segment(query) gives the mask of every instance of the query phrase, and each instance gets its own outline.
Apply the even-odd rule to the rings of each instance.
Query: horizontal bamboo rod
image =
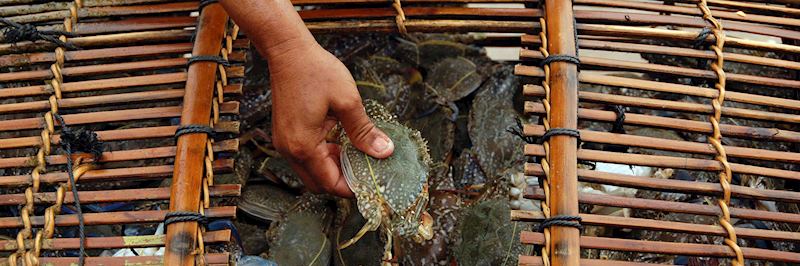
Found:
[[[541,17],[541,10],[530,8],[486,8],[464,7],[403,7],[404,14],[408,18],[412,17],[417,18],[422,17],[429,18],[444,17],[448,18],[457,17],[468,20],[490,18],[502,18],[505,20],[521,19],[530,21],[531,19]],[[393,18],[397,15],[397,11],[389,5],[385,7],[368,8],[318,9],[302,10],[298,12],[304,21],[331,20],[356,19],[389,18]]]
[[[686,158],[668,156],[636,154],[611,152],[585,149],[578,149],[578,158],[581,160],[624,164],[679,169],[709,171],[719,171],[723,168],[716,160],[710,159]],[[790,180],[800,180],[800,172],[734,163],[730,163],[731,169],[737,173],[773,177]],[[526,144],[524,150],[525,155],[532,156],[544,156],[544,148],[540,145]]]
[[[84,49],[102,46],[123,45],[128,45],[146,43],[157,43],[169,41],[188,41],[193,34],[193,30],[181,29],[175,30],[165,30],[145,31],[125,33],[120,33],[90,36],[69,38],[69,42],[78,46]],[[47,50],[49,51],[54,49],[55,45],[49,42],[36,42],[24,41],[11,44],[0,44],[0,55],[12,53],[30,52]]]
[[[711,129],[708,122],[639,114],[631,113],[626,113],[625,123],[630,125],[645,126],[702,133],[709,133]],[[800,133],[774,128],[758,128],[734,125],[722,124],[721,130],[726,136],[750,139],[792,142],[800,142]],[[611,111],[607,111],[582,108],[578,111],[579,118],[593,121],[612,122],[616,121],[616,114]],[[524,107],[526,112],[540,114],[544,112],[544,108],[540,103],[530,102],[526,102]]]
[[[84,213],[83,217],[85,225],[119,225],[149,223],[162,223],[168,210],[140,210],[138,211],[126,211],[93,213]],[[213,219],[217,218],[235,218],[236,214],[236,206],[223,206],[205,209],[204,214],[205,216]],[[55,217],[55,225],[59,227],[78,226],[78,219],[77,215],[73,214],[66,215],[62,214]],[[2,217],[0,220],[0,228],[7,229],[21,228],[24,226],[22,221],[17,217]],[[36,226],[43,226],[45,221],[44,216],[31,216],[31,225]]]
[[[583,182],[588,182],[601,184],[618,186],[667,192],[716,196],[722,195],[721,187],[717,184],[692,181],[687,180],[667,179],[617,174],[585,169],[578,169],[579,180]],[[734,197],[793,203],[800,203],[800,192],[755,188],[747,186],[735,185],[731,185],[731,192]],[[535,176],[543,176],[544,172],[540,164],[532,163],[525,163],[524,170],[526,175]]]
[[[618,216],[590,214],[583,213],[579,215],[582,217],[581,224],[595,226],[634,229],[673,232],[700,235],[726,236],[728,231],[717,225],[688,223],[629,217],[622,217]],[[744,228],[734,227],[738,237],[773,241],[800,241],[800,233],[774,230]],[[541,212],[513,210],[511,212],[512,220],[531,222],[541,222],[545,217]]]
[[[586,56],[580,56],[581,65],[583,65],[638,71],[685,76],[689,77],[706,78],[711,79],[716,77],[713,71],[709,70],[694,69],[681,67],[657,64],[628,61]],[[800,88],[800,81],[758,76],[743,74],[728,73],[726,76],[728,81],[787,88],[794,89]],[[543,59],[542,52],[524,49],[520,51],[521,58],[538,59]]]
[[[578,30],[580,34],[588,34],[606,36],[625,36],[629,38],[637,37],[658,38],[679,40],[694,41],[698,35],[700,31],[669,30],[667,29],[614,25],[585,24],[579,23]],[[800,53],[800,46],[774,43],[731,37],[726,37],[726,42],[727,46],[781,52]],[[709,36],[705,41],[714,41],[714,36]]]
[[[588,91],[579,91],[579,97],[581,101],[588,102],[596,102],[614,105],[628,106],[645,108],[657,110],[665,110],[694,113],[709,114],[713,113],[713,108],[710,104],[696,103],[684,101],[678,101],[664,100],[623,95]],[[743,118],[767,121],[793,123],[800,123],[800,115],[788,114],[742,108],[730,107],[723,107],[721,112],[727,117]],[[543,97],[545,93],[544,89],[540,86],[536,85],[525,85],[524,90],[531,96]]]
[[[681,140],[675,140],[652,137],[604,132],[583,129],[579,130],[581,135],[581,140],[585,142],[590,142],[621,145],[644,148],[690,153],[716,155],[716,151],[711,144],[693,142]],[[798,153],[732,146],[724,145],[728,157],[794,163],[800,163],[800,153]],[[543,126],[539,125],[531,125],[529,124],[524,126],[524,134],[531,136],[542,136],[545,131]]]
[[[710,134],[711,128],[710,123],[700,121],[630,113],[626,113],[626,118],[625,123],[630,125],[645,126],[702,133]],[[750,127],[726,124],[721,124],[721,130],[727,137],[790,142],[800,142],[800,133],[774,128],[764,128]],[[578,111],[579,118],[593,121],[612,122],[616,121],[616,114],[611,111],[607,111],[582,108]],[[540,103],[526,102],[524,107],[526,112],[540,114],[544,112],[544,108]]]
[[[65,93],[116,89],[128,87],[160,85],[185,82],[187,77],[186,72],[182,72],[126,77],[81,81],[71,82],[66,82],[61,85],[61,91]],[[48,85],[37,85],[12,88],[5,88],[0,91],[0,99],[6,98],[45,95],[50,95],[52,88]],[[232,66],[225,68],[230,78],[239,78],[244,76],[244,66]]]
[[[165,58],[153,60],[130,62],[88,65],[68,67],[62,68],[62,76],[66,78],[113,73],[172,68],[173,67],[185,67],[189,58],[177,57],[179,58]],[[34,80],[49,79],[53,78],[52,71],[48,69],[38,70],[24,71],[5,73],[0,73],[0,80],[5,82],[25,80]],[[238,62],[244,61],[245,53],[237,51],[229,54],[229,61]]]
[[[87,237],[84,244],[86,249],[107,249],[130,248],[155,247],[163,246],[165,242],[165,235],[149,235],[145,236],[124,236],[102,237]],[[80,245],[80,241],[76,238],[52,238],[42,240],[42,250],[65,250],[78,249]],[[205,232],[203,239],[205,243],[212,243],[229,242],[231,233],[230,229],[222,230]],[[0,251],[13,251],[18,248],[16,240],[0,240]],[[32,248],[35,240],[27,240],[25,243],[26,248]]]
[[[620,42],[582,39],[579,38],[578,42],[581,49],[588,49],[625,52],[658,54],[705,59],[716,59],[715,52],[708,50],[700,50],[688,48],[634,43],[624,43]],[[774,67],[796,70],[800,70],[800,62],[757,56],[728,52],[724,52],[724,57],[726,61],[743,63]],[[540,45],[542,41],[535,35],[524,34],[521,38],[522,43],[526,45]]]
[[[715,89],[679,84],[647,80],[635,78],[630,78],[599,74],[583,73],[579,73],[579,81],[585,83],[644,90],[660,92],[664,92],[696,96],[707,98],[716,98],[719,92]],[[745,93],[740,92],[728,91],[726,94],[726,100],[745,103],[783,108],[793,110],[800,110],[800,100],[789,99]],[[540,77],[544,74],[540,67],[520,65],[516,67],[520,74],[528,76]]]
[[[575,0],[575,5],[586,5],[612,7],[659,12],[671,13],[689,15],[700,17],[703,15],[702,11],[696,7],[667,5],[656,3],[651,3],[628,1],[614,1],[592,0]],[[745,16],[741,16],[731,11],[713,11],[714,17],[732,21],[742,21],[785,26],[793,26],[800,25],[800,19],[773,16],[769,16],[754,14],[748,14]]]
[[[192,43],[175,43],[129,46],[77,50],[65,52],[65,60],[67,65],[73,62],[100,59],[118,59],[134,57],[152,56],[166,54],[176,54],[191,53],[192,49]],[[0,56],[0,66],[22,66],[39,63],[53,63],[56,59],[54,53],[50,51],[37,53],[4,55]],[[240,49],[249,47],[249,40],[241,38],[234,41],[234,48]]]
[[[196,18],[188,16],[176,17],[166,17],[160,16],[158,17],[147,17],[105,21],[93,22],[84,22],[80,21],[73,25],[72,33],[82,36],[128,32],[155,30],[174,29],[178,29],[196,26]],[[35,27],[40,31],[64,31],[64,23],[41,26]],[[0,42],[5,42],[4,36],[0,36]]]
[[[423,4],[428,3],[432,4],[449,3],[534,3],[534,4],[539,2],[535,0],[404,0],[403,3],[408,3]],[[308,5],[316,5],[339,4],[387,4],[387,2],[383,0],[292,0],[291,3],[297,6]]]
[[[721,211],[718,206],[681,202],[625,197],[609,195],[602,195],[590,193],[581,193],[579,196],[580,203],[594,205],[625,208],[630,208],[646,210],[663,211],[668,212],[710,216],[717,216],[721,215]],[[793,213],[777,212],[730,207],[730,212],[732,217],[742,219],[800,224],[800,214]],[[537,189],[533,194],[526,194],[525,198],[540,200],[544,199],[544,193],[541,189]]]
[[[80,177],[80,183],[95,182],[120,181],[134,181],[160,179],[171,176],[173,170],[173,165],[158,165],[154,166],[150,166],[123,168],[97,169],[88,171]],[[0,180],[0,187],[11,187],[28,186],[32,185],[32,179],[31,175],[17,175],[15,176],[3,176]],[[53,184],[68,182],[68,177],[66,172],[49,172],[40,176],[40,183]],[[214,173],[228,173],[234,168],[234,159],[218,159],[213,161]]]
[[[98,7],[90,7],[78,9],[78,20],[90,18],[109,17],[115,17],[139,15],[156,14],[197,11],[198,6],[198,2],[195,1],[191,2],[185,2],[145,5],[108,6]],[[48,11],[46,12],[13,16],[5,18],[12,21],[25,24],[35,22],[56,21],[60,21],[71,16],[69,9],[64,10]]]
[[[92,266],[125,265],[138,265],[159,266],[163,266],[163,257],[157,256],[141,256],[119,257],[87,257],[85,259],[85,266]],[[229,261],[229,253],[209,253],[204,254],[206,263],[210,266],[227,266]],[[49,265],[77,265],[78,261],[78,257],[40,257],[39,260],[42,264]]]
[[[800,9],[783,6],[774,5],[768,4],[759,4],[747,2],[734,1],[724,0],[707,0],[708,4],[714,6],[729,7],[729,8],[749,10],[758,10],[767,11],[764,13],[776,14],[773,12],[785,13],[783,14],[798,16],[800,15]]]
[[[182,98],[184,94],[184,89],[167,89],[163,90],[156,90],[126,93],[113,94],[68,98],[56,99],[59,109],[69,109],[111,104],[132,103],[145,101],[152,102],[150,101],[166,100]],[[8,113],[37,112],[50,109],[50,104],[48,100],[36,101],[5,104],[0,104],[0,114]],[[242,94],[242,84],[232,84],[223,87],[223,95]]]
[[[116,122],[140,120],[150,119],[180,117],[181,106],[171,106],[169,107],[161,107],[104,111],[87,113],[69,114],[62,115],[65,122],[69,125],[76,125],[96,123]],[[5,131],[13,131],[35,129],[41,129],[46,125],[43,117],[29,118],[9,120],[0,120],[0,132]],[[239,102],[226,102],[220,105],[220,114],[238,114],[239,110]]]
[[[408,32],[436,33],[443,32],[457,33],[476,32],[500,32],[523,33],[535,33],[539,27],[539,22],[519,21],[502,21],[480,20],[432,20],[410,19],[404,22]],[[394,19],[384,19],[380,20],[358,21],[316,22],[312,22],[306,23],[307,28],[313,33],[338,33],[347,32],[351,33],[368,32],[397,32],[397,26]]]
[[[176,146],[168,146],[166,147],[149,148],[103,152],[98,162],[111,162],[148,159],[165,158],[171,157],[175,155]],[[13,157],[11,158],[0,158],[0,169],[9,168],[13,168],[32,167],[36,166],[36,159],[32,157]],[[213,148],[215,152],[226,152],[237,151],[239,144],[238,139],[229,139],[215,142]],[[50,155],[45,157],[47,165],[57,165],[66,164],[67,156],[58,154],[60,155]]]
[[[48,11],[52,11],[69,9],[72,4],[71,2],[56,2],[38,3],[42,1],[28,0],[0,0],[0,16],[4,17],[18,15],[40,13]],[[167,0],[116,0],[112,1],[104,0],[85,0],[81,2],[83,7],[116,6],[117,6],[163,2],[167,2]]]
[[[580,242],[581,248],[634,252],[675,255],[682,255],[706,257],[734,257],[735,253],[726,245],[722,245],[652,241],[585,236],[580,236]],[[741,248],[745,258],[749,259],[798,263],[800,262],[800,253],[780,251],[756,248],[743,247]],[[530,232],[522,232],[520,239],[524,244],[541,244],[545,241],[543,234]]]
[[[169,199],[169,187],[160,187],[158,188],[120,189],[116,190],[94,191],[78,191],[82,204],[137,201],[146,201],[165,200]],[[241,186],[237,184],[217,184],[209,188],[212,197],[236,197],[240,195]],[[5,194],[0,196],[0,206],[8,206],[25,204],[25,194]],[[55,202],[56,198],[55,192],[48,192],[44,193],[34,193],[34,202],[37,204],[51,204]],[[71,192],[65,192],[64,204],[71,204],[73,200]]]
[[[152,138],[160,138],[173,137],[178,126],[156,126],[154,127],[130,128],[99,131],[95,131],[99,140],[106,142],[128,140],[136,140]],[[43,145],[41,136],[32,136],[30,137],[24,137],[0,139],[0,149],[6,149],[32,147],[37,147]],[[214,130],[218,133],[231,133],[238,134],[240,125],[238,121],[222,121],[214,126]],[[55,134],[50,137],[51,144],[56,145],[60,144],[60,135]]]
[[[614,11],[608,10],[599,11],[591,10],[577,10],[575,15],[579,22],[604,23],[624,25],[659,26],[669,26],[690,27],[703,28],[708,26],[701,16],[693,17],[665,15],[663,14],[643,14],[635,11],[625,10]],[[724,21],[724,27],[726,32],[736,31],[796,40],[800,39],[800,32],[793,30],[780,28],[776,26],[733,21]]]
[[[656,264],[637,262],[620,261],[616,260],[596,259],[588,259],[580,258],[580,265],[585,266],[645,266],[664,265],[662,264]],[[545,266],[541,256],[532,256],[520,255],[518,258],[518,266]]]

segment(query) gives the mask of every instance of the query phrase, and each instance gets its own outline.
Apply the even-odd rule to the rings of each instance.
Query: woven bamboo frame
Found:
[[[673,5],[633,1],[574,0],[574,8],[561,8],[576,19],[575,30],[570,26],[558,36],[577,34],[579,50],[650,54],[716,61],[716,69],[670,65],[659,62],[636,62],[584,53],[580,57],[583,71],[569,79],[581,85],[576,89],[574,117],[584,142],[623,145],[649,150],[670,151],[681,155],[634,154],[587,149],[576,150],[573,159],[721,173],[720,184],[671,179],[653,179],[574,168],[574,181],[711,197],[722,199],[715,205],[578,193],[571,200],[546,189],[528,189],[526,197],[551,205],[553,200],[588,205],[663,211],[669,213],[718,217],[722,224],[736,219],[757,220],[793,225],[800,224],[800,214],[730,206],[729,198],[798,204],[800,193],[788,190],[752,187],[727,181],[734,174],[754,175],[785,181],[800,181],[796,168],[800,158],[796,150],[765,147],[748,147],[724,141],[730,137],[760,143],[777,142],[796,146],[800,141],[798,98],[761,94],[729,87],[761,85],[780,91],[794,91],[800,84],[795,78],[720,71],[719,65],[737,63],[798,71],[800,10],[790,1],[773,1],[769,4],[722,0],[678,1]],[[0,121],[0,134],[23,132],[18,136],[0,138],[0,151],[29,151],[16,157],[0,158],[1,169],[25,169],[19,173],[1,177],[0,186],[32,190],[29,197],[22,193],[0,196],[3,205],[56,204],[61,196],[53,192],[33,193],[36,179],[41,187],[62,184],[68,179],[60,166],[67,161],[63,155],[43,152],[60,141],[57,125],[49,126],[46,112],[61,113],[68,125],[93,125],[185,117],[184,109],[176,104],[86,112],[79,110],[124,103],[156,101],[173,103],[183,98],[189,83],[198,81],[185,72],[185,59],[180,56],[196,49],[190,41],[197,19],[188,15],[197,10],[197,2],[172,2],[153,0],[104,1],[84,1],[72,11],[73,2],[60,2],[55,6],[33,5],[32,9],[12,8],[0,9],[2,15],[24,23],[37,23],[42,30],[70,30],[63,20],[70,17],[71,30],[82,35],[67,40],[85,49],[59,52],[54,45],[45,42],[0,44],[0,67],[21,67],[20,71],[0,73],[0,79],[7,88],[0,89],[0,114],[14,117]],[[521,60],[540,60],[559,47],[548,35],[568,21],[550,22],[556,16],[536,7],[538,0],[408,0],[391,2],[383,0],[297,0],[295,5],[312,7],[299,12],[313,33],[374,32],[392,33],[437,32],[519,32],[523,37],[489,37],[474,42],[486,46],[522,46]],[[589,236],[566,237],[528,232],[522,234],[522,242],[552,247],[552,241],[570,241],[574,252],[552,265],[644,265],[648,263],[578,259],[576,248],[739,259],[733,240],[798,241],[797,231],[756,229],[582,213],[584,225],[717,236],[729,239],[728,244],[697,244],[660,241],[638,241]],[[581,128],[585,122],[606,125],[615,121],[616,114],[596,106],[618,105],[645,110],[661,110],[683,115],[658,115],[651,112],[628,112],[625,126],[655,128],[711,136],[703,141],[662,139],[657,137],[605,132],[595,128]],[[565,110],[564,103],[554,103],[552,71],[531,65],[518,65],[516,74],[537,80],[520,89],[533,100],[525,104],[525,112],[545,116]],[[115,180],[158,180],[180,171],[170,164],[87,170],[80,178],[81,183]],[[87,203],[171,199],[168,188],[141,188],[122,191],[80,191],[81,199]],[[161,124],[151,127],[99,130],[101,140],[117,141],[170,138],[177,126]],[[169,146],[107,151],[96,164],[175,157],[182,149]],[[142,210],[112,214],[86,214],[86,224],[157,222],[163,219],[164,212]],[[526,175],[546,177],[552,187],[552,158],[565,153],[543,145],[526,145],[525,155],[547,157],[546,165],[534,163],[525,165]],[[589,91],[582,86],[602,86],[701,98],[694,103],[648,98],[624,93],[612,94]],[[799,263],[796,253],[741,246],[741,259]],[[714,87],[640,78],[609,76],[586,70],[626,71],[675,78],[713,80]],[[215,155],[199,153],[198,177],[207,176],[203,169],[212,169],[214,175],[232,170],[233,160],[214,158],[210,167],[205,159]],[[197,179],[197,196],[238,196],[238,187],[216,184],[202,191],[206,179]],[[201,210],[210,217],[232,217],[236,212],[230,207],[199,208],[200,202],[189,202],[186,209]],[[228,60],[242,62],[247,42],[230,35]],[[234,96],[242,93],[240,84],[216,85],[216,78],[206,81],[217,95]],[[41,249],[75,249],[75,239],[42,239]],[[527,5],[519,8],[481,8],[433,4],[512,3]],[[703,41],[712,49],[695,49],[682,44],[692,43],[705,26],[713,31]],[[217,140],[210,150],[220,153],[235,151],[238,147],[236,140]],[[24,217],[1,217],[0,228],[27,228]],[[76,225],[75,215],[54,215],[49,225],[57,227]],[[239,106],[235,101],[219,101],[220,116],[237,115]],[[522,265],[550,265],[552,257],[524,256],[519,259]],[[48,227],[46,215],[27,213],[29,228]],[[206,70],[239,79],[245,70],[239,66]],[[237,133],[239,123],[223,120],[214,124],[215,131]],[[548,214],[514,211],[512,216],[519,220],[540,221]],[[146,257],[118,259],[88,258],[89,264],[145,261]],[[199,236],[207,243],[228,241],[225,230]],[[541,136],[549,125],[525,125],[525,135]],[[226,263],[228,254],[209,254],[203,257],[209,265]],[[783,40],[779,44],[745,37],[740,33],[753,33]],[[722,46],[785,55],[779,58],[748,54]],[[41,257],[39,262],[74,263],[74,259]],[[11,244],[12,250],[31,252],[34,241],[22,239],[29,248]],[[156,87],[160,89],[118,93],[116,89]],[[121,237],[110,239],[89,239],[90,246],[105,241],[123,241]],[[120,71],[134,73],[131,77],[103,76]],[[162,56],[167,58],[132,62],[142,56]],[[160,246],[171,240],[165,237],[146,246]],[[544,6],[567,5],[562,1],[547,1]],[[62,204],[71,203],[70,192],[65,192]],[[26,3],[18,0],[0,0],[0,4]],[[46,164],[48,173],[31,170]],[[119,16],[120,20],[103,20],[109,16]],[[730,121],[757,121],[742,125]],[[602,7],[602,12],[585,7]],[[197,116],[208,119],[211,113]]]

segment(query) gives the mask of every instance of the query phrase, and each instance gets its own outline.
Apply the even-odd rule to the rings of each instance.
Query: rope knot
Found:
[[[50,42],[62,47],[73,49],[78,49],[78,47],[73,44],[62,41],[59,36],[63,35],[67,37],[75,37],[76,35],[70,32],[62,31],[39,31],[34,25],[17,23],[7,19],[0,18],[0,23],[7,25],[4,30],[3,35],[7,42],[15,43],[23,41],[29,41],[34,42],[38,40],[42,40]]]
[[[83,128],[73,129],[64,127],[62,131],[61,136],[61,141],[62,145],[69,145],[74,152],[82,152],[92,154],[95,160],[101,157],[103,150],[103,143],[98,138],[96,133],[90,130],[87,130]]]

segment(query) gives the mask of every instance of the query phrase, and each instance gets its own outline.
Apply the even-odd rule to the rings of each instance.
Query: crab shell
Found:
[[[431,161],[427,148],[427,144],[418,131],[409,128],[397,122],[394,117],[386,111],[384,107],[374,101],[366,100],[365,105],[367,113],[372,119],[374,124],[390,137],[395,145],[394,153],[386,159],[376,159],[357,149],[344,137],[341,152],[341,164],[347,183],[356,196],[359,210],[364,217],[369,221],[371,217],[380,217],[380,223],[389,231],[401,237],[413,239],[419,242],[432,238],[432,218],[426,211],[428,199],[428,187],[427,182]]]

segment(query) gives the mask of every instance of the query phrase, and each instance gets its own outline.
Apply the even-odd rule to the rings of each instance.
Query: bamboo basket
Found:
[[[511,211],[514,220],[536,222],[558,215],[580,215],[585,230],[556,225],[543,232],[522,232],[521,242],[537,246],[536,253],[520,257],[520,265],[638,265],[676,263],[678,256],[707,263],[737,263],[739,253],[748,265],[799,264],[800,217],[798,184],[800,104],[798,70],[800,6],[789,0],[746,2],[723,0],[636,1],[584,0],[565,1],[505,0],[412,0],[391,2],[382,0],[295,0],[300,14],[314,34],[435,32],[460,33],[513,33],[509,35],[480,35],[471,42],[482,46],[521,47],[516,74],[524,79],[525,112],[548,119],[546,123],[524,125],[524,134],[539,137],[549,128],[579,129],[582,139],[556,135],[543,144],[530,143],[524,147],[525,154],[538,160],[525,164],[525,175],[545,180],[542,187],[527,186],[524,197],[541,201],[545,212]],[[1,217],[2,229],[19,233],[34,228],[33,234],[23,235],[24,249],[14,240],[2,240],[5,254],[25,254],[35,248],[35,232],[53,222],[56,228],[75,227],[77,215],[57,213],[49,224],[40,209],[57,202],[56,188],[68,181],[64,166],[67,159],[57,148],[59,127],[48,129],[47,112],[61,114],[68,125],[93,129],[108,146],[95,168],[79,177],[82,204],[169,200],[170,210],[202,210],[213,219],[234,219],[236,208],[217,198],[239,196],[239,186],[214,183],[204,169],[208,158],[215,177],[232,172],[237,144],[239,102],[247,44],[218,4],[209,4],[198,14],[198,3],[143,0],[57,2],[20,8],[26,0],[0,0],[0,15],[46,30],[67,30],[81,35],[67,40],[83,49],[59,51],[47,42],[0,44],[0,114],[1,188],[12,192],[0,196],[0,203],[18,210],[35,209],[29,216]],[[88,237],[85,246],[89,250],[168,246],[166,256],[87,257],[87,264],[119,265],[130,263],[189,265],[198,260],[210,265],[229,263],[228,248],[206,248],[197,257],[197,242],[222,246],[231,241],[231,230],[202,231],[194,222],[169,225],[166,236]],[[159,224],[168,210],[147,209],[83,214],[87,225]],[[42,240],[39,262],[58,264],[77,263],[77,258],[55,252],[79,249],[78,239],[54,237]],[[662,178],[603,172],[585,165],[606,164],[649,167]],[[179,117],[182,125],[212,123],[217,136],[211,141],[199,133],[173,139]],[[215,55],[226,49],[230,68],[202,61],[186,68],[186,54]],[[565,54],[580,58],[581,66],[559,61],[543,67],[537,63],[549,55]],[[637,191],[625,196],[580,192],[611,187]],[[646,239],[658,235],[695,236],[673,241]],[[46,167],[35,190],[32,169]],[[172,190],[152,182],[172,177]],[[93,184],[119,182],[114,188],[93,189]],[[50,149],[42,163],[35,157],[52,145]],[[510,4],[514,7],[487,7],[474,4]],[[603,208],[621,210],[610,214],[595,212]],[[193,147],[213,146],[213,154]],[[131,183],[153,185],[130,189]],[[71,196],[65,196],[64,205],[71,205]],[[721,21],[722,31],[710,21]],[[615,124],[624,130],[608,130]]]

